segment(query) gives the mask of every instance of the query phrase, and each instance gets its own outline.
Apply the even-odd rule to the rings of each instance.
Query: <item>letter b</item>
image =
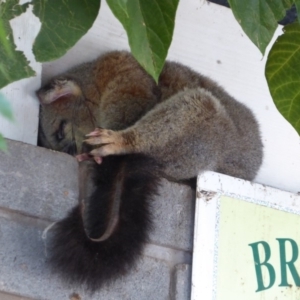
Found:
[[[275,272],[274,267],[267,261],[270,259],[271,255],[271,251],[270,247],[267,242],[263,241],[262,241],[254,243],[248,245],[252,248],[252,249],[255,266],[255,269],[258,287],[256,291],[257,292],[271,288],[275,282]],[[262,268],[262,266],[266,268],[269,274],[269,284],[265,286],[263,281]],[[265,254],[265,258],[263,262],[261,259],[259,255],[259,246],[260,244],[263,248]]]

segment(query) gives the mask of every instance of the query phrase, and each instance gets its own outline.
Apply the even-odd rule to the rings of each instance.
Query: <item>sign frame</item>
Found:
[[[192,273],[192,289],[191,300],[219,300],[216,295],[217,285],[218,259],[219,228],[220,210],[220,199],[225,196],[261,206],[298,215],[300,216],[300,195],[294,194],[244,180],[213,172],[206,172],[198,176],[197,185],[197,193],[195,214],[194,245]]]

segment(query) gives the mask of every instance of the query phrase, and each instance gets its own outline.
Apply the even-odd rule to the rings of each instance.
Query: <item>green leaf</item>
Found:
[[[51,1],[44,0],[33,0],[34,8],[33,12],[40,19],[42,26],[33,46],[33,52],[38,62],[43,62],[53,60],[58,58],[66,53],[92,26],[97,16],[100,6],[100,0],[87,0],[89,1],[77,0]]]
[[[5,52],[6,50],[6,55],[11,56],[12,54],[11,45],[7,39],[6,37],[6,33],[2,19],[0,17],[0,46],[1,44],[3,48]]]
[[[9,21],[10,20],[26,11],[28,3],[23,5],[19,5],[19,0],[10,0],[2,3],[0,0],[0,49],[0,88],[1,88],[12,82],[35,75],[35,73],[29,65],[29,63],[22,51],[17,51],[13,39],[13,35],[12,30],[10,26]]]
[[[3,95],[3,94],[0,93],[0,114],[1,114],[8,119],[12,121],[13,121],[13,114],[11,106],[9,102],[10,101],[7,101]]]
[[[123,0],[107,0],[109,7],[122,24],[127,33],[130,47],[133,55],[144,69],[157,81],[164,64],[172,39],[176,12],[179,0]]]
[[[1,150],[5,152],[7,152],[7,146],[4,138],[3,137],[3,136],[0,132],[0,150]]]
[[[296,6],[297,14],[298,22],[300,22],[300,0],[294,0],[295,6]]]
[[[265,72],[271,95],[277,108],[280,112],[293,126],[300,135],[300,54],[300,24],[295,23],[286,26],[284,29],[284,34],[278,37],[268,56]]]
[[[252,41],[260,50],[264,54],[267,46],[271,40],[276,29],[278,25],[277,22],[281,20],[286,14],[286,10],[292,6],[294,0],[253,0],[249,1],[233,0],[228,0],[231,8],[236,19],[239,23],[244,31],[247,35]]]

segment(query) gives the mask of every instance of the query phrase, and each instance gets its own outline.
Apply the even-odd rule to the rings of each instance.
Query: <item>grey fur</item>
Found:
[[[162,175],[170,179],[179,180],[195,177],[199,172],[210,170],[249,180],[254,178],[262,162],[263,150],[258,124],[250,109],[236,100],[210,79],[178,63],[167,62],[163,70],[157,85],[127,52],[111,52],[92,62],[76,67],[52,80],[52,89],[44,88],[37,93],[42,103],[51,103],[42,106],[41,125],[50,147],[59,150],[62,146],[52,138],[53,130],[62,119],[70,121],[66,128],[66,136],[77,145],[77,153],[82,153],[81,146],[86,134],[96,127],[108,129],[110,136],[102,129],[88,139],[87,143],[99,146],[91,153],[96,157],[114,154],[135,153],[143,153],[154,157],[162,167]],[[68,91],[74,89],[73,95],[64,96],[63,91]]]

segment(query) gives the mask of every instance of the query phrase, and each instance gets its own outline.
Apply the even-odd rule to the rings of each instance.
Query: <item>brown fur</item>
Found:
[[[76,67],[54,78],[37,92],[41,104],[39,140],[41,145],[53,149],[79,155],[79,159],[84,160],[94,157],[100,166],[93,162],[81,162],[80,173],[80,204],[53,228],[53,238],[50,243],[50,260],[55,269],[65,275],[68,280],[84,284],[92,290],[99,288],[102,284],[112,281],[130,270],[141,254],[151,226],[151,204],[159,184],[159,176],[182,182],[188,182],[200,172],[211,170],[250,180],[254,178],[262,162],[262,145],[258,125],[251,111],[229,95],[213,81],[182,65],[172,62],[166,63],[157,85],[149,75],[143,70],[128,52],[110,52],[100,57],[95,61]]]
[[[69,149],[68,145],[73,144],[76,149],[72,153],[82,153],[82,142],[86,139],[85,135],[96,127],[103,128],[87,139],[87,143],[100,146],[91,152],[94,157],[114,154],[143,153],[152,156],[163,166],[162,174],[175,180],[179,180],[195,177],[200,171],[211,170],[250,180],[254,178],[262,162],[262,145],[258,125],[251,111],[229,95],[213,81],[178,63],[166,62],[157,86],[153,80],[138,64],[128,52],[109,52],[95,61],[75,68],[55,78],[37,93],[42,104],[41,117],[42,143],[51,148],[58,150]],[[56,84],[59,80],[72,87],[74,91],[64,96],[63,87],[59,92]],[[63,132],[64,139],[57,139],[59,127],[63,119],[66,123]]]

